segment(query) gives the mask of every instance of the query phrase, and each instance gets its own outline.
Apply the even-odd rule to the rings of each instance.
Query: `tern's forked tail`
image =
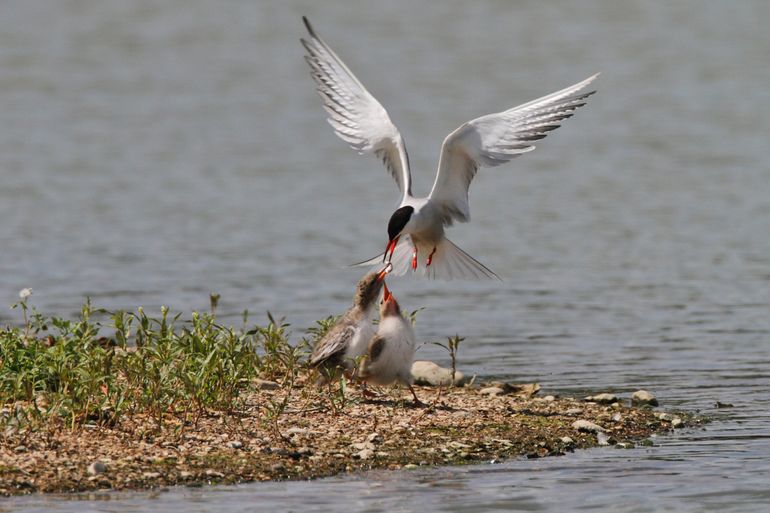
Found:
[[[410,273],[431,279],[448,280],[458,279],[475,280],[482,280],[489,279],[502,281],[495,273],[469,255],[445,237],[435,248],[435,252],[432,257],[430,266],[426,266],[426,260],[433,250],[433,246],[419,242],[417,242],[417,268],[412,271],[412,264],[414,245],[409,235],[404,235],[397,245],[391,261],[393,268],[390,274],[398,276]],[[382,266],[383,253],[360,263],[353,264],[353,266]]]

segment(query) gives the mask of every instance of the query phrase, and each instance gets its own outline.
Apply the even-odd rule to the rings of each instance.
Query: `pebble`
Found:
[[[593,396],[589,396],[585,398],[586,401],[593,402],[600,404],[610,404],[614,403],[618,401],[618,397],[616,395],[608,393],[603,393]]]
[[[659,403],[656,397],[651,393],[645,390],[639,390],[634,392],[632,396],[632,405],[645,405],[658,406]]]
[[[194,477],[194,473],[190,471],[181,471],[180,473],[180,477],[183,479],[189,479],[193,477]]]
[[[594,423],[587,420],[582,419],[574,421],[572,424],[573,429],[580,431],[587,432],[593,432],[597,433],[606,431],[604,428]]]
[[[306,434],[310,431],[308,429],[304,428],[294,427],[292,427],[286,430],[286,434],[290,435],[301,434]]]
[[[684,423],[682,419],[678,417],[675,417],[671,422],[671,426],[674,428],[679,428],[683,427]]]
[[[205,473],[207,477],[222,478],[224,477],[224,474],[220,472],[216,471],[212,469],[206,469]]]
[[[578,415],[583,413],[583,409],[581,408],[569,408],[563,413],[568,416],[574,415]]]
[[[401,468],[408,470],[414,469],[418,468],[418,465],[411,463],[405,465]]]
[[[411,372],[414,379],[415,384],[426,386],[449,386],[452,382],[452,369],[442,367],[430,361],[415,361],[412,366]],[[465,375],[461,372],[456,370],[455,374],[454,385],[462,385],[465,381]]]
[[[660,420],[669,422],[673,421],[675,417],[672,414],[660,412],[656,412],[655,414],[654,412],[654,416]]]
[[[598,433],[597,434],[597,439],[598,445],[602,446],[606,446],[610,445],[609,438],[604,432],[600,432]]]
[[[103,462],[99,461],[94,461],[88,466],[87,471],[89,475],[94,476],[102,474],[107,470],[106,466]]]
[[[243,443],[242,442],[237,440],[234,440],[227,443],[228,447],[235,449],[240,449],[243,447]]]
[[[14,452],[19,453],[27,452],[27,447],[23,445],[19,445],[14,448]]]
[[[254,383],[258,389],[267,390],[272,390],[277,389],[281,386],[277,382],[268,380],[260,379],[255,379]]]
[[[493,387],[488,387],[484,388],[479,391],[480,394],[483,395],[495,396],[504,394],[505,392],[503,388],[492,386]]]
[[[615,422],[620,422],[622,419],[622,417],[620,413],[616,413],[612,415],[611,420]]]
[[[378,444],[382,442],[383,442],[383,437],[378,433],[371,433],[367,438],[367,442],[369,442],[373,444]]]
[[[555,401],[556,397],[552,395],[548,395],[542,398],[542,400],[546,402],[551,402]]]
[[[145,472],[141,475],[143,479],[156,479],[162,476],[160,472]]]
[[[574,440],[568,436],[563,436],[565,437],[561,437],[561,442],[565,444],[566,445],[572,445],[574,444]]]
[[[370,450],[374,450],[374,446],[371,442],[366,442],[354,443],[350,446],[359,451],[368,449]]]
[[[362,460],[366,460],[372,458],[374,455],[374,451],[371,449],[366,448],[368,449],[363,449],[353,455],[355,457],[353,458],[358,458]]]

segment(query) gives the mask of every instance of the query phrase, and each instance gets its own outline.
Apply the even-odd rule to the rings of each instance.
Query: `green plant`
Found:
[[[438,342],[434,342],[432,343],[445,349],[449,352],[451,361],[452,377],[452,383],[449,385],[453,388],[455,380],[457,363],[457,356],[459,348],[460,343],[465,339],[456,334],[456,335],[452,337],[448,337],[447,343],[445,344]]]

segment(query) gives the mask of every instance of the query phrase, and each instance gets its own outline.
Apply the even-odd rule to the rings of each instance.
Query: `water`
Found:
[[[220,293],[222,314],[234,323],[246,307],[258,321],[266,310],[289,319],[297,337],[316,319],[345,308],[360,272],[344,266],[379,252],[386,241],[385,222],[396,201],[396,187],[375,159],[355,156],[328,129],[301,55],[301,15],[305,14],[388,109],[407,141],[418,193],[430,187],[442,137],[466,120],[526,101],[602,71],[591,103],[531,153],[503,167],[480,172],[471,189],[472,224],[453,227],[449,237],[504,278],[504,283],[422,282],[403,279],[391,284],[406,308],[427,307],[418,316],[418,334],[423,341],[464,334],[460,367],[483,378],[537,381],[550,393],[653,390],[665,405],[717,416],[708,427],[658,438],[656,447],[631,450],[600,449],[548,460],[345,476],[309,483],[274,483],[150,493],[106,493],[96,501],[44,496],[1,500],[0,511],[276,511],[409,511],[564,510],[609,511],[765,511],[770,500],[770,398],[770,166],[765,162],[770,114],[769,7],[765,2],[583,2],[451,2],[416,4],[409,2],[246,2],[76,0],[2,3],[0,14],[0,303],[11,304],[22,287],[34,287],[33,303],[44,312],[74,316],[86,295],[105,308],[207,309],[209,292]],[[18,322],[17,311],[0,310],[0,323]],[[426,345],[420,356],[442,360],[445,356]],[[715,410],[716,400],[734,404],[732,409]]]

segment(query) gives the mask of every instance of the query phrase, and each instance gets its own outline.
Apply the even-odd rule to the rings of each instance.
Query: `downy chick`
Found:
[[[376,302],[383,285],[386,274],[391,270],[392,266],[388,263],[381,271],[368,273],[358,283],[352,306],[347,311],[334,327],[329,330],[324,337],[317,342],[311,355],[309,363],[311,367],[318,368],[327,379],[332,378],[341,371],[351,375],[354,370],[356,360],[366,353],[368,343],[374,335],[373,319]]]
[[[404,318],[397,302],[386,286],[380,309],[380,320],[378,332],[369,343],[367,352],[360,364],[359,371],[359,378],[371,384],[380,385],[388,385],[397,381],[408,387],[412,394],[417,405],[422,404],[418,398],[412,386],[412,379],[411,369],[416,348],[414,332],[410,321]]]

